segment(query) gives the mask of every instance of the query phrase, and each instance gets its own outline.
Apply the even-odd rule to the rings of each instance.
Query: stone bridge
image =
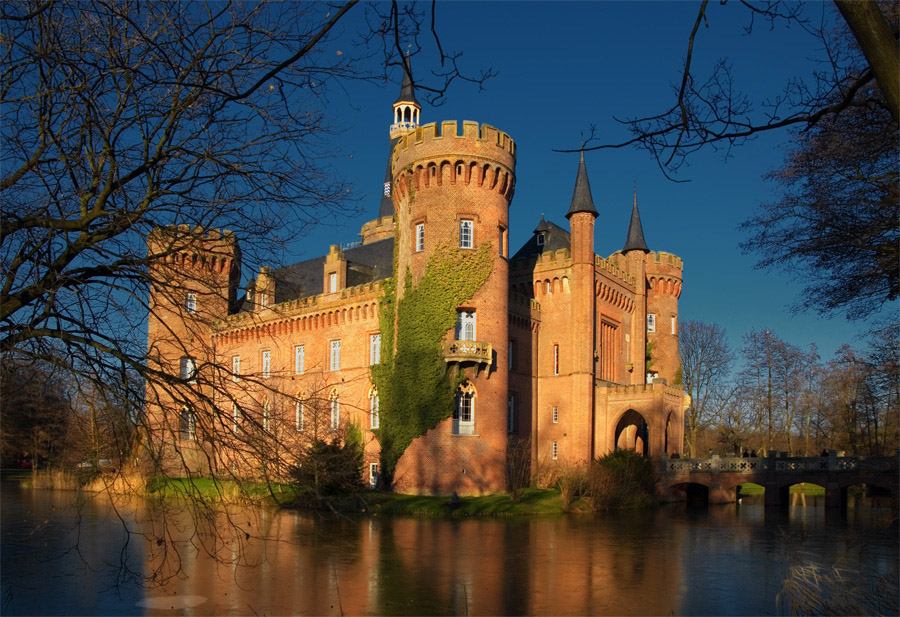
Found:
[[[725,458],[716,455],[703,459],[666,459],[661,466],[660,482],[666,501],[684,501],[688,493],[700,486],[706,487],[709,503],[731,503],[735,501],[739,486],[745,483],[753,483],[765,487],[765,505],[788,504],[790,486],[800,483],[812,483],[825,487],[825,506],[841,507],[847,504],[847,489],[852,486],[864,485],[876,491],[889,493],[895,504],[900,496],[900,450],[894,457],[839,457],[835,451],[830,451],[828,456],[806,457],[789,457],[784,453],[770,452],[767,457]]]

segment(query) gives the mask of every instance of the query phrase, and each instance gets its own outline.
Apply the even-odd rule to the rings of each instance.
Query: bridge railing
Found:
[[[766,457],[721,457],[717,455],[707,458],[681,459],[666,459],[664,468],[666,473],[738,473],[749,474],[772,473],[849,472],[886,472],[898,470],[898,457],[839,457],[835,451],[830,451],[828,456],[802,457],[777,456],[773,453]]]

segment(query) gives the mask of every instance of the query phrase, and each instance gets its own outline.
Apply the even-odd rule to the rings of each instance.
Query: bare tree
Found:
[[[727,400],[725,386],[733,357],[728,345],[724,328],[719,325],[690,320],[682,322],[679,331],[679,343],[685,391],[691,396],[691,405],[685,413],[687,428],[687,452],[689,456],[695,456],[696,437],[699,430],[708,426],[718,413]]]

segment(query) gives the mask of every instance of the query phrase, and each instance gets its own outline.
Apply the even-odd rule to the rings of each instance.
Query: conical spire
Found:
[[[595,219],[599,215],[594,206],[584,160],[584,154],[582,149],[581,153],[579,167],[570,208],[566,215],[567,219],[577,212],[586,212],[592,214]]]
[[[537,233],[550,231],[551,229],[550,225],[545,221],[543,213],[542,213],[540,222],[535,229],[533,233],[537,234]]]
[[[416,105],[420,105],[416,99],[411,77],[411,67],[408,54],[404,59],[403,63],[404,67],[402,84],[400,94],[395,103],[412,103]]]
[[[637,203],[636,190],[635,186],[632,212],[626,242],[622,252],[627,252],[631,250],[640,250],[646,253],[650,251],[645,242],[639,213]]]

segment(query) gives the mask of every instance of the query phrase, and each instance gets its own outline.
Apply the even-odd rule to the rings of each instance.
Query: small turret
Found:
[[[646,253],[650,251],[645,242],[637,203],[636,190],[636,186],[634,192],[633,205],[630,222],[626,240],[623,252],[627,252],[633,250],[640,250]]]
[[[421,107],[415,97],[414,88],[411,75],[411,68],[408,55],[403,61],[404,72],[400,95],[393,105],[393,123],[390,129],[390,137],[392,141],[401,135],[419,126],[419,115]]]
[[[573,215],[580,212],[585,212],[591,214],[595,219],[598,215],[593,203],[590,186],[585,166],[584,154],[582,149],[571,206],[565,217],[570,220]]]

